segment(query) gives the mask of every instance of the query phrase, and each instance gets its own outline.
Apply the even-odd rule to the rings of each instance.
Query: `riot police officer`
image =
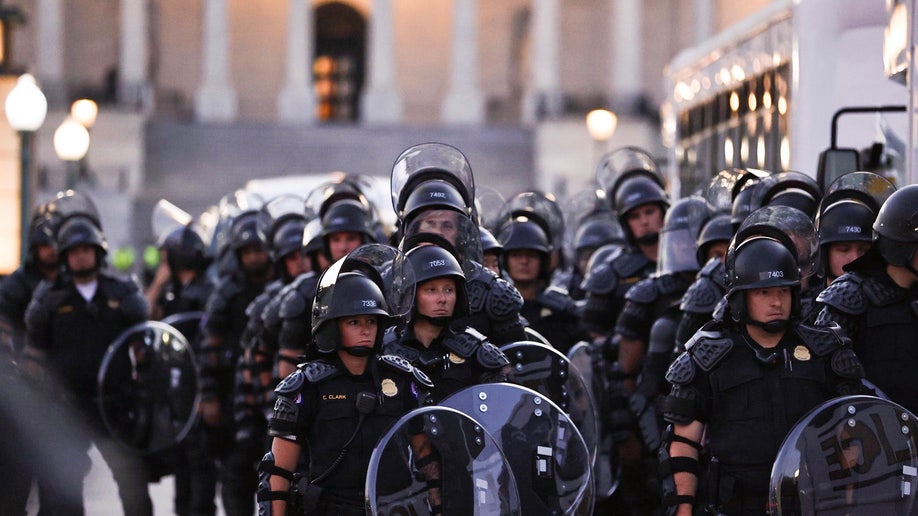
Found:
[[[234,253],[239,267],[221,280],[208,300],[203,323],[205,338],[200,354],[202,400],[200,404],[203,422],[207,426],[214,453],[217,457],[223,503],[228,514],[250,514],[254,509],[254,493],[257,481],[254,469],[247,460],[231,453],[235,429],[232,419],[235,367],[242,352],[241,340],[246,322],[245,309],[262,292],[272,276],[270,257],[263,241],[257,230],[257,211],[249,210],[234,216],[230,225],[229,249]]]
[[[854,349],[865,366],[867,379],[874,383],[893,400],[913,412],[918,410],[918,390],[915,383],[916,356],[913,349],[918,333],[918,315],[915,311],[918,289],[918,215],[918,185],[910,185],[893,192],[882,206],[873,225],[873,243],[868,252],[845,267],[846,272],[825,289],[817,298],[820,309],[816,324],[826,324],[831,321],[840,324],[852,341]]]
[[[371,452],[375,444],[389,426],[418,404],[415,392],[434,386],[425,375],[399,357],[379,355],[382,333],[391,314],[390,307],[405,296],[385,297],[384,290],[391,296],[394,289],[385,285],[377,270],[353,254],[338,261],[323,273],[315,299],[312,322],[313,345],[323,358],[304,363],[277,387],[277,400],[268,430],[274,438],[271,450],[260,463],[259,508],[261,514],[281,514],[292,511],[289,493],[300,453],[308,450],[308,474],[300,489],[307,512],[324,515],[364,515],[364,486]],[[402,309],[393,309],[392,313],[400,314]],[[402,275],[390,270],[397,277]]]
[[[424,241],[424,233],[441,235],[457,253],[465,273],[469,296],[469,313],[461,323],[476,329],[497,345],[526,339],[524,324],[520,317],[522,301],[518,291],[509,283],[482,265],[481,241],[478,232],[478,215],[475,210],[475,186],[471,167],[465,157],[457,148],[441,143],[426,143],[409,147],[400,154],[393,165],[390,185],[393,207],[399,219],[404,243],[401,247],[409,249],[416,245],[416,238]]]
[[[790,427],[811,408],[836,395],[854,393],[862,389],[863,368],[838,327],[810,327],[799,324],[800,273],[794,251],[777,239],[755,234],[742,241],[735,239],[727,255],[728,304],[724,322],[712,321],[697,332],[666,374],[673,388],[665,403],[665,418],[674,425],[662,444],[664,502],[670,514],[688,514],[703,508],[725,514],[765,514],[770,471],[779,447]],[[700,452],[704,446],[711,459],[704,465],[699,463]]]
[[[166,234],[158,246],[161,256],[160,269],[146,292],[147,299],[151,306],[151,319],[159,320],[177,313],[203,311],[214,286],[205,273],[211,261],[207,254],[203,239],[193,227],[181,226]]]
[[[459,389],[484,382],[495,381],[506,381],[509,365],[507,357],[475,329],[451,324],[468,313],[468,298],[464,274],[456,257],[444,248],[436,245],[422,245],[408,251],[406,255],[415,273],[415,298],[410,320],[404,329],[390,328],[383,338],[383,353],[401,356],[430,375],[435,387],[423,402],[437,403]]]
[[[82,514],[82,489],[84,476],[89,472],[90,462],[88,454],[90,445],[94,443],[113,472],[125,514],[152,514],[152,505],[147,490],[148,472],[140,455],[121,446],[109,436],[96,403],[96,377],[108,345],[125,329],[146,319],[148,307],[142,294],[133,282],[120,280],[103,272],[107,250],[105,238],[95,216],[87,213],[76,213],[65,217],[57,230],[56,242],[63,273],[53,281],[42,283],[36,290],[26,314],[28,344],[24,351],[25,367],[31,376],[52,390],[53,407],[49,412],[70,411],[80,419],[65,431],[54,432],[52,442],[48,443],[56,455],[53,462],[40,465],[40,489],[52,494],[42,498],[43,511],[55,514]]]

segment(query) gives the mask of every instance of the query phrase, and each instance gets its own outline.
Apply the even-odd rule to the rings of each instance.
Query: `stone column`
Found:
[[[476,0],[453,0],[453,20],[452,49],[449,86],[441,111],[441,119],[446,124],[479,124],[484,122],[485,116],[484,101],[478,86],[477,33],[477,17]]]
[[[693,35],[693,44],[697,44],[707,40],[713,33],[714,20],[715,16],[714,7],[714,0],[694,0],[693,11],[694,20]]]
[[[366,123],[399,123],[402,115],[402,104],[396,79],[394,50],[393,11],[392,0],[375,0],[369,26],[369,55],[367,80],[361,102],[361,120]]]
[[[148,73],[149,52],[148,47],[148,5],[146,0],[121,0],[120,52],[119,65],[118,99],[120,103],[143,110],[152,107],[151,87],[149,82]]]
[[[311,123],[315,121],[315,100],[311,77],[311,66],[313,54],[313,12],[310,0],[288,0],[287,16],[285,81],[277,103],[279,121],[287,123]]]
[[[626,113],[633,111],[643,92],[642,68],[643,58],[642,31],[642,0],[611,0],[612,9],[611,32],[611,45],[612,65],[610,80],[612,106],[617,110]]]
[[[64,82],[63,53],[63,6],[61,0],[37,0],[34,13],[36,20],[36,60],[34,73],[50,105],[61,105],[67,102],[67,94]]]
[[[205,0],[204,13],[202,84],[196,95],[195,110],[197,119],[204,122],[223,121],[233,121],[238,110],[236,94],[230,82],[229,71],[230,56],[229,52],[228,9],[228,0]]]
[[[535,122],[547,116],[558,115],[561,111],[563,99],[559,82],[559,33],[560,15],[558,7],[558,0],[532,0],[533,15],[532,32],[533,50],[530,61],[532,73],[523,101],[522,114],[523,121],[529,123]]]

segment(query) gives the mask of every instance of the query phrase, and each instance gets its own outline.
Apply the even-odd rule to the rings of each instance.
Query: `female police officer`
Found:
[[[371,453],[378,439],[393,422],[417,405],[417,391],[433,387],[428,378],[402,358],[378,355],[383,331],[396,307],[401,303],[397,288],[384,286],[380,273],[372,266],[388,264],[387,277],[400,277],[400,285],[413,285],[399,273],[401,260],[379,259],[387,251],[398,252],[385,246],[373,245],[359,248],[331,266],[321,277],[313,307],[313,344],[323,358],[302,364],[276,388],[278,398],[269,425],[269,433],[274,437],[271,451],[260,464],[259,509],[261,514],[282,514],[288,510],[290,484],[303,446],[308,449],[308,488],[304,489],[303,504],[307,513],[326,515],[363,515],[365,478]]]

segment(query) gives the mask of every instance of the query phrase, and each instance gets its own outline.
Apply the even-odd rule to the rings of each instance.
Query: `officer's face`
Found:
[[[374,346],[377,332],[377,317],[374,315],[358,315],[342,317],[337,319],[337,323],[342,347]]]
[[[459,228],[459,220],[460,214],[454,211],[448,210],[430,210],[419,215],[416,225],[416,232],[421,232],[437,234],[445,238],[452,244],[456,245]]]
[[[765,323],[777,320],[786,320],[790,318],[792,298],[790,287],[772,287],[768,288],[751,290],[746,292],[747,309],[749,315],[749,319],[756,321]]]
[[[843,266],[860,257],[869,250],[871,242],[855,241],[847,242],[835,242],[828,245],[828,266],[830,275],[834,278],[840,276],[844,273]]]
[[[416,300],[418,313],[425,316],[432,317],[448,317],[453,315],[457,300],[455,280],[451,278],[435,278],[421,283],[417,286]]]
[[[51,245],[37,245],[35,248],[36,258],[41,265],[52,267],[57,265],[58,261],[56,250]]]
[[[250,244],[239,249],[238,254],[241,266],[246,270],[259,270],[264,268],[268,265],[269,257],[262,245],[258,244]]]
[[[522,249],[522,250],[507,251],[507,267],[509,276],[516,282],[526,282],[537,281],[541,264],[541,255],[537,250]]]
[[[67,265],[70,271],[77,275],[82,272],[92,271],[96,266],[96,250],[92,245],[81,244],[73,247],[68,250],[66,255]]]
[[[626,216],[626,220],[631,231],[635,238],[640,238],[647,235],[657,233],[661,230],[663,223],[663,209],[656,203],[647,203],[636,207],[629,211]]]
[[[496,253],[485,253],[483,256],[483,260],[482,264],[487,268],[496,274],[500,274],[499,257]]]
[[[304,253],[295,251],[284,256],[284,266],[289,276],[295,277],[311,269],[311,259]]]
[[[333,261],[336,261],[362,245],[362,239],[360,234],[355,232],[337,232],[329,235],[328,240],[329,251]]]
[[[729,241],[714,241],[708,248],[707,253],[706,260],[709,260],[714,257],[718,257],[723,261],[729,246]]]

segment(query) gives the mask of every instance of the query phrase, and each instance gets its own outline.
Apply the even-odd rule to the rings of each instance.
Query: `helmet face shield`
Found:
[[[444,238],[460,256],[464,267],[472,266],[470,262],[481,262],[482,258],[481,238],[477,224],[471,219],[458,211],[447,209],[432,209],[423,211],[409,219],[403,229],[404,241],[424,240],[423,234],[432,234]]]
[[[630,146],[617,149],[603,156],[597,166],[596,175],[596,181],[600,187],[607,195],[610,200],[614,200],[615,194],[619,184],[625,179],[633,175],[639,175],[650,178],[659,185],[662,190],[665,186],[664,179],[659,171],[653,158],[648,152],[637,147]]]
[[[390,191],[393,208],[400,219],[406,218],[405,209],[408,197],[421,182],[432,179],[442,180],[452,185],[462,196],[468,215],[472,215],[474,211],[475,187],[472,170],[466,157],[457,148],[441,143],[425,143],[410,147],[400,154],[393,165],[390,181]]]
[[[705,223],[709,220],[712,210],[706,200],[697,196],[693,196],[678,200],[666,214],[660,236],[659,252],[660,256],[657,262],[657,272],[661,274],[700,270],[696,256],[697,240]]]
[[[801,276],[806,278],[816,273],[819,245],[814,224],[806,214],[797,209],[786,206],[766,206],[751,213],[742,223],[736,233],[735,240],[738,244],[755,235],[764,235],[775,239],[783,243],[790,249],[795,249]]]

